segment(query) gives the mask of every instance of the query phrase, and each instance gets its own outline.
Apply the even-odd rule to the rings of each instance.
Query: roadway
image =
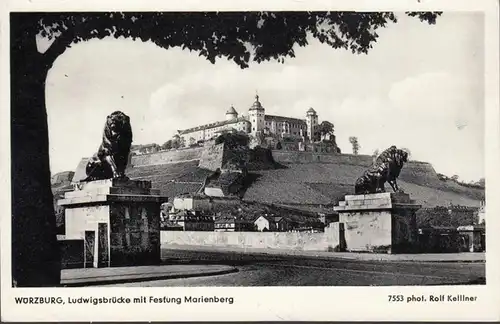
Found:
[[[485,284],[485,262],[422,262],[366,261],[298,256],[251,254],[231,252],[183,251],[177,250],[162,250],[162,257],[164,264],[225,264],[237,267],[239,271],[235,273],[206,277],[198,277],[182,279],[173,279],[117,284],[113,286],[159,287],[176,286],[293,286],[380,286],[403,285],[445,285],[468,284]]]

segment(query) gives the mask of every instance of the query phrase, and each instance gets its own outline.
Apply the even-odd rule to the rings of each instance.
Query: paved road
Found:
[[[485,263],[479,263],[401,262],[324,259],[309,257],[298,257],[255,255],[236,253],[207,252],[168,250],[162,250],[162,256],[166,263],[176,264],[180,263],[203,264],[226,264],[236,266],[240,272],[223,275],[207,277],[163,280],[120,284],[115,286],[157,287],[172,286],[377,286],[400,285],[436,285],[459,284],[484,284],[485,272]]]

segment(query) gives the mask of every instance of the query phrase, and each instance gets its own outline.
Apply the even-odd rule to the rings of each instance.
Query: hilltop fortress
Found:
[[[332,127],[326,131],[322,129],[323,123],[318,124],[318,116],[312,108],[306,111],[305,120],[280,116],[267,115],[257,95],[246,116],[239,116],[233,106],[226,113],[226,120],[179,131],[177,136],[184,139],[182,147],[151,153],[131,154],[126,173],[132,180],[151,180],[153,187],[169,198],[184,194],[204,194],[209,196],[238,198],[243,201],[279,205],[317,212],[331,212],[334,205],[347,194],[353,194],[355,181],[373,161],[373,157],[368,155],[341,154],[336,144]],[[409,161],[403,168],[399,178],[400,187],[420,204],[427,207],[457,205],[479,207],[484,197],[484,189],[470,188],[462,186],[453,181],[440,178],[430,163],[414,161]],[[265,141],[256,145],[230,146],[226,143],[215,140],[224,131],[234,131],[247,134],[249,138],[261,136],[264,140],[270,139],[280,144],[280,148]],[[84,157],[77,168],[72,181],[77,182],[85,178],[85,167],[88,159]]]
[[[181,147],[187,147],[201,141],[206,141],[214,138],[224,131],[234,130],[246,133],[253,137],[264,136],[273,136],[277,138],[288,138],[297,140],[303,142],[312,141],[313,137],[318,126],[318,116],[316,112],[313,108],[309,108],[305,114],[305,119],[271,115],[265,114],[265,109],[259,100],[259,96],[255,95],[255,100],[248,110],[247,114],[239,115],[235,108],[231,106],[225,115],[225,120],[215,122],[178,131],[177,135],[180,139]]]
[[[247,180],[239,183],[240,177],[231,178],[231,172],[226,179],[214,181],[222,196],[235,196],[245,201],[286,206],[320,212],[331,210],[336,203],[346,195],[354,193],[354,182],[365,169],[372,164],[372,156],[366,155],[338,154],[304,151],[295,151],[260,149],[234,150],[227,147],[224,143],[216,145],[208,142],[205,146],[165,151],[155,153],[132,156],[126,173],[131,179],[152,181],[153,188],[159,189],[162,195],[172,198],[181,194],[191,194],[200,193],[207,184],[207,179],[218,169],[230,168],[227,164],[236,157],[245,161],[247,168]],[[428,207],[456,205],[479,207],[484,197],[484,190],[464,187],[452,181],[440,179],[430,163],[414,161],[409,161],[402,170],[399,183],[401,188],[408,193],[419,203]],[[86,157],[80,163],[73,178],[73,183],[85,178]]]

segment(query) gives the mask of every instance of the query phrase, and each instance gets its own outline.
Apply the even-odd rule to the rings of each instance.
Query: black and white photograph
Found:
[[[486,289],[499,282],[487,268],[487,251],[498,251],[491,243],[491,208],[490,179],[487,175],[488,154],[499,155],[487,147],[487,85],[486,12],[477,10],[286,10],[153,10],[152,5],[146,10],[12,10],[1,17],[7,18],[8,70],[1,70],[10,98],[1,116],[9,116],[8,131],[2,132],[2,155],[8,154],[9,212],[2,215],[2,235],[2,256],[10,258],[10,273],[2,273],[2,287],[19,296],[8,301],[18,309],[35,306],[30,294],[20,295],[23,287],[51,291],[41,302],[59,307],[81,307],[115,302],[99,296],[120,296],[115,290],[137,293],[130,303],[173,304],[196,313],[198,304],[231,306],[238,299],[222,288],[362,287],[385,290],[381,307],[415,303],[453,307],[475,307],[484,300],[466,289]],[[203,293],[187,293],[193,287],[204,288]],[[141,291],[152,286],[160,295]],[[403,294],[389,287],[409,289]],[[213,287],[225,293],[209,293]],[[493,133],[498,136],[498,120]]]

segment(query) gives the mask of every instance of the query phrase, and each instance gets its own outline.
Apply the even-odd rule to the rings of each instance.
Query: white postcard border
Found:
[[[1,285],[1,315],[3,321],[83,321],[122,320],[126,321],[235,320],[253,321],[258,320],[484,320],[500,319],[500,266],[499,253],[500,205],[500,170],[499,55],[499,35],[498,2],[494,0],[402,1],[320,1],[316,0],[300,1],[233,1],[227,0],[209,1],[105,1],[77,1],[23,0],[1,4],[1,111],[0,182],[2,186],[0,201],[2,207],[1,224]],[[130,11],[134,10],[161,11],[244,10],[363,10],[418,11],[436,10],[453,11],[481,11],[485,13],[485,116],[486,214],[488,218],[486,264],[487,286],[349,287],[302,287],[216,288],[212,287],[196,288],[179,287],[167,288],[11,288],[10,216],[11,212],[10,188],[9,55],[9,11]],[[143,304],[135,306],[125,304],[93,305],[16,305],[14,297],[56,296],[67,301],[69,297],[136,297],[143,296],[225,296],[234,298],[234,304]],[[463,304],[443,303],[405,303],[397,304],[388,302],[388,294],[416,295],[459,294],[477,296],[479,302]]]

